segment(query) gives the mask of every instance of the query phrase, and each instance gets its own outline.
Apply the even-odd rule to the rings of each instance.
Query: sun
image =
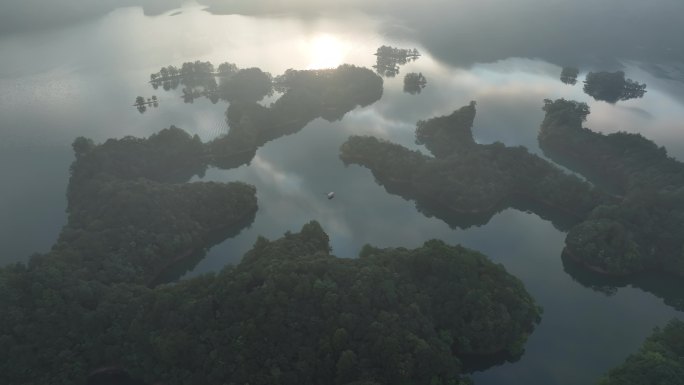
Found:
[[[308,50],[310,59],[307,68],[312,69],[335,68],[343,63],[347,49],[346,45],[338,39],[329,35],[325,34],[314,37],[308,45]]]

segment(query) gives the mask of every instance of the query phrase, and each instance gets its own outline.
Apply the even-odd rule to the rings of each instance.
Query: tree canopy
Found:
[[[421,56],[417,49],[405,49],[388,46],[383,45],[377,49],[375,54],[376,58],[376,64],[373,66],[378,74],[384,77],[393,77],[399,74],[399,66],[418,59]]]
[[[651,336],[647,338],[638,352],[630,355],[622,365],[612,369],[602,378],[598,381],[598,385],[631,385],[680,384],[684,378],[684,322],[678,319],[672,319],[663,329],[656,328]]]
[[[404,92],[414,95],[415,94],[419,94],[426,85],[427,81],[424,75],[420,73],[411,72],[406,74],[404,78]]]
[[[239,265],[208,275],[152,289],[132,284],[106,285],[96,279],[73,276],[69,264],[48,266],[40,264],[16,265],[0,269],[0,284],[4,294],[0,300],[0,339],[4,347],[0,352],[0,380],[4,383],[78,383],[92,368],[121,366],[134,378],[171,384],[340,384],[361,383],[462,384],[460,357],[468,354],[487,355],[505,352],[514,357],[521,355],[524,342],[539,320],[541,311],[518,280],[477,252],[433,240],[416,249],[366,247],[358,260],[332,257],[328,237],[317,222],[310,222],[297,233],[287,233],[275,242],[260,237]],[[57,250],[44,258],[57,258]]]
[[[547,100],[544,107],[546,114],[538,136],[540,146],[547,155],[556,161],[580,172],[598,186],[607,186],[620,198],[615,203],[597,206],[583,223],[571,229],[566,240],[566,254],[590,268],[610,274],[630,274],[647,270],[663,271],[680,276],[684,275],[684,182],[684,164],[668,156],[666,150],[640,135],[620,132],[604,136],[581,126],[589,112],[585,104],[560,99],[555,101]]]
[[[356,163],[369,168],[378,181],[390,192],[415,201],[418,209],[427,215],[441,218],[454,227],[465,227],[484,224],[496,213],[507,207],[514,207],[524,210],[531,210],[545,218],[549,218],[557,227],[565,229],[583,219],[599,204],[612,202],[611,197],[593,188],[576,177],[569,175],[521,147],[506,147],[500,143],[479,146],[473,139],[471,129],[475,116],[475,101],[447,115],[417,122],[416,143],[425,145],[435,157],[429,157],[401,146],[371,137],[352,137],[341,146],[341,159],[346,163]]]
[[[372,104],[382,96],[383,88],[382,78],[365,68],[344,64],[334,69],[308,70],[289,69],[275,78],[258,68],[239,69],[235,64],[225,62],[219,65],[216,72],[210,62],[185,62],[180,70],[172,66],[162,68],[159,73],[151,74],[153,88],[163,84],[165,89],[174,89],[180,84],[184,85],[182,91],[184,100],[189,103],[200,97],[207,97],[214,103],[223,100],[230,103],[225,115],[230,132],[211,141],[206,147],[209,164],[222,168],[232,168],[249,163],[256,153],[257,148],[278,137],[298,132],[311,121],[320,117],[329,121],[339,120],[348,112],[359,106],[363,107]],[[276,101],[267,106],[257,103],[274,92],[283,93]],[[410,57],[418,57],[417,51],[408,50],[404,53]]]
[[[643,97],[646,92],[646,84],[641,84],[630,79],[626,79],[624,71],[608,72],[604,71],[602,72],[589,72],[584,82],[584,92],[597,100],[605,101],[609,103],[614,103],[631,99]]]
[[[173,66],[163,67],[159,72],[150,75],[152,85],[155,90],[161,85],[166,92],[183,84],[182,92],[184,101],[191,104],[196,98],[207,97],[214,103],[223,100],[230,102],[238,100],[252,102],[257,102],[273,92],[271,75],[256,68],[239,69],[235,64],[226,62],[220,64],[216,69],[212,63],[197,61],[183,63],[180,69]]]
[[[78,137],[73,144],[76,160],[72,165],[67,194],[69,221],[62,231],[54,248],[74,266],[74,272],[84,275],[97,275],[101,281],[124,282],[136,281],[151,282],[164,269],[183,260],[194,260],[197,253],[202,254],[206,248],[234,234],[253,220],[257,207],[254,187],[238,182],[226,184],[212,183],[184,183],[194,175],[202,175],[207,166],[206,146],[196,136],[192,137],[184,131],[173,126],[144,139],[131,137],[111,139],[97,146],[89,139]]]
[[[381,78],[368,69],[349,65],[342,65],[335,69],[315,70],[289,70],[274,79],[275,89],[283,94],[267,108],[253,101],[237,100],[231,103],[226,112],[226,117],[230,130],[226,135],[215,139],[208,144],[213,164],[223,168],[235,167],[250,162],[258,147],[281,136],[296,133],[313,120],[320,117],[329,121],[339,120],[348,112],[359,106],[367,106],[381,98],[383,82]]]
[[[309,222],[297,233],[288,233],[273,242],[260,236],[238,266],[228,266],[220,272],[165,285],[155,280],[163,269],[204,250],[252,220],[256,207],[255,187],[236,182],[226,184],[205,182],[185,183],[189,177],[202,173],[210,159],[205,143],[173,126],[145,139],[127,137],[96,144],[82,136],[72,143],[76,156],[67,190],[69,218],[51,252],[32,256],[27,264],[14,264],[0,269],[0,384],[68,384],[116,380],[141,385],[161,381],[167,384],[384,384],[467,385],[460,358],[471,355],[520,357],[526,339],[540,320],[541,311],[519,280],[475,251],[433,240],[416,249],[364,247],[357,260],[332,256],[329,238],[317,222]]]

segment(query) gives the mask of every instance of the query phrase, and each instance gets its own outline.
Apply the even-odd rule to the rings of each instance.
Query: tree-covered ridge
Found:
[[[343,64],[334,69],[304,70],[296,70],[290,69],[275,79],[273,84],[284,94],[270,107],[279,116],[295,119],[309,120],[319,117],[329,121],[340,120],[345,114],[358,106],[368,106],[379,100],[382,95],[383,80],[369,69],[348,64]]]
[[[73,267],[73,272],[83,276],[97,276],[100,282],[150,282],[164,269],[183,260],[192,259],[212,245],[234,234],[253,220],[257,207],[254,187],[238,182],[225,184],[213,183],[182,183],[194,175],[202,175],[207,166],[206,146],[196,136],[192,137],[182,130],[173,126],[145,139],[129,137],[117,140],[111,139],[100,145],[81,137],[76,139],[73,145],[77,160],[72,164],[67,196],[69,219],[53,249]]]
[[[585,78],[583,90],[587,94],[591,96],[596,100],[605,101],[609,103],[614,103],[631,99],[643,97],[646,92],[646,84],[641,84],[633,80],[625,78],[625,73],[622,71],[611,72],[604,71],[600,72],[589,72]]]
[[[656,328],[652,335],[648,337],[638,352],[629,356],[622,365],[612,369],[603,378],[598,381],[598,385],[657,385],[681,384],[684,380],[684,322],[678,319],[672,319],[663,329]]]
[[[585,221],[574,228],[567,234],[565,254],[592,269],[609,274],[628,274],[648,270],[664,271],[680,276],[684,275],[684,164],[668,156],[664,148],[637,134],[619,133],[604,135],[582,127],[582,123],[590,111],[586,104],[560,99],[555,101],[546,100],[544,108],[546,115],[539,134],[540,145],[546,154],[558,162],[583,172],[598,185],[607,184],[619,192],[622,197],[620,201],[613,204],[598,206]]]
[[[127,368],[135,377],[167,384],[357,384],[361,381],[378,384],[461,384],[459,356],[473,354],[487,355],[502,351],[520,355],[525,339],[539,320],[540,310],[519,281],[479,253],[433,240],[414,250],[365,247],[358,259],[339,259],[331,255],[327,236],[316,222],[310,222],[297,234],[288,233],[276,242],[259,238],[240,264],[209,275],[153,289],[129,284],[107,286],[96,280],[75,279],[67,265],[46,268],[33,264],[0,268],[0,342],[0,382],[7,384],[32,383],[75,384],[93,368],[116,364]]]
[[[87,198],[76,205],[70,214],[68,223],[61,232],[54,250],[64,251],[62,256],[69,259],[74,266],[74,271],[82,275],[98,275],[102,281],[123,282],[134,281],[151,282],[164,270],[185,260],[195,260],[198,253],[202,254],[213,245],[233,236],[253,221],[257,207],[254,187],[237,181],[226,184],[208,182],[171,185],[140,179],[127,181],[104,177],[98,177],[85,187]]]
[[[119,139],[109,139],[100,145],[96,145],[89,139],[82,137],[76,138],[72,146],[77,160],[71,165],[71,173],[69,198],[71,202],[71,190],[92,179],[99,174],[107,175],[120,179],[132,179],[141,178],[166,183],[180,183],[186,181],[195,175],[203,176],[207,166],[208,159],[205,147],[197,135],[191,136],[185,131],[172,125],[169,129],[163,129],[147,138],[140,138],[129,136]]]
[[[418,59],[421,56],[417,49],[405,49],[388,46],[383,45],[377,49],[375,54],[376,58],[376,63],[373,67],[379,75],[386,77],[393,77],[399,74],[399,66]]]
[[[251,161],[258,147],[281,136],[298,132],[311,121],[320,117],[329,121],[339,120],[348,112],[359,106],[368,106],[381,98],[383,90],[383,80],[368,69],[351,65],[341,65],[335,69],[317,70],[288,70],[274,80],[275,88],[284,94],[268,107],[252,102],[235,101],[231,103],[226,112],[226,117],[230,130],[227,135],[215,139],[208,144],[214,165],[224,168],[236,167]]]
[[[376,178],[382,181],[397,185],[410,185],[414,175],[418,173],[430,158],[417,151],[410,150],[400,145],[370,136],[351,136],[340,148],[340,157],[345,164],[358,164],[363,165],[371,170]],[[381,155],[376,151],[382,150]]]
[[[355,163],[368,167],[376,178],[388,191],[416,201],[417,208],[428,215],[433,215],[444,220],[452,226],[465,227],[486,223],[493,215],[507,207],[531,210],[543,217],[551,219],[556,227],[565,228],[581,220],[597,205],[611,201],[610,197],[595,190],[588,184],[566,173],[521,147],[506,147],[500,143],[485,145],[476,144],[472,137],[471,128],[475,113],[475,102],[448,115],[418,122],[416,132],[417,143],[426,145],[436,158],[431,158],[401,146],[369,137],[352,137],[342,145],[340,156],[345,163]]]

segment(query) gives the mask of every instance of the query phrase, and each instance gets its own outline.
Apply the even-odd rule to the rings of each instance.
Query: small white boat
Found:
[[[327,194],[327,198],[330,199],[334,198],[335,194],[334,192],[330,192]]]

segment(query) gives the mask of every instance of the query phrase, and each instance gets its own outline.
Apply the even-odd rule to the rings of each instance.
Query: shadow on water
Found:
[[[204,248],[191,253],[181,258],[176,262],[160,270],[147,284],[150,287],[168,283],[175,282],[188,272],[194,269],[197,265],[205,256],[210,248],[221,243],[227,239],[236,237],[244,230],[250,228],[255,219],[257,210],[254,210],[251,214],[247,216],[242,220],[227,228],[216,231],[209,235]]]
[[[568,274],[577,282],[586,287],[609,296],[616,294],[618,289],[631,286],[652,294],[659,298],[663,299],[665,304],[672,307],[677,310],[684,311],[684,282],[679,278],[649,272],[641,273],[636,275],[623,277],[613,276],[609,276],[588,270],[572,259],[564,252],[562,258],[563,270]]]
[[[543,154],[553,162],[563,167],[584,177],[588,182],[612,195],[621,196],[625,194],[626,185],[627,181],[612,173],[603,172],[601,168],[595,167],[586,162],[580,161],[570,154],[564,154],[563,152],[549,146],[544,146],[540,144]]]
[[[467,212],[453,210],[427,197],[420,196],[409,184],[376,177],[376,182],[384,187],[388,193],[399,196],[409,201],[414,201],[417,210],[427,217],[434,217],[443,221],[454,229],[467,229],[471,227],[485,226],[495,215],[509,208],[535,214],[541,218],[550,222],[556,229],[566,232],[583,219],[567,211],[557,209],[534,200],[515,195],[503,200],[499,203],[486,210],[474,210]]]
[[[495,353],[497,354],[483,355],[465,355],[459,356],[464,372],[470,374],[477,372],[481,372],[506,363],[514,363],[519,361],[522,357],[524,353],[517,356],[512,355],[506,352]]]

